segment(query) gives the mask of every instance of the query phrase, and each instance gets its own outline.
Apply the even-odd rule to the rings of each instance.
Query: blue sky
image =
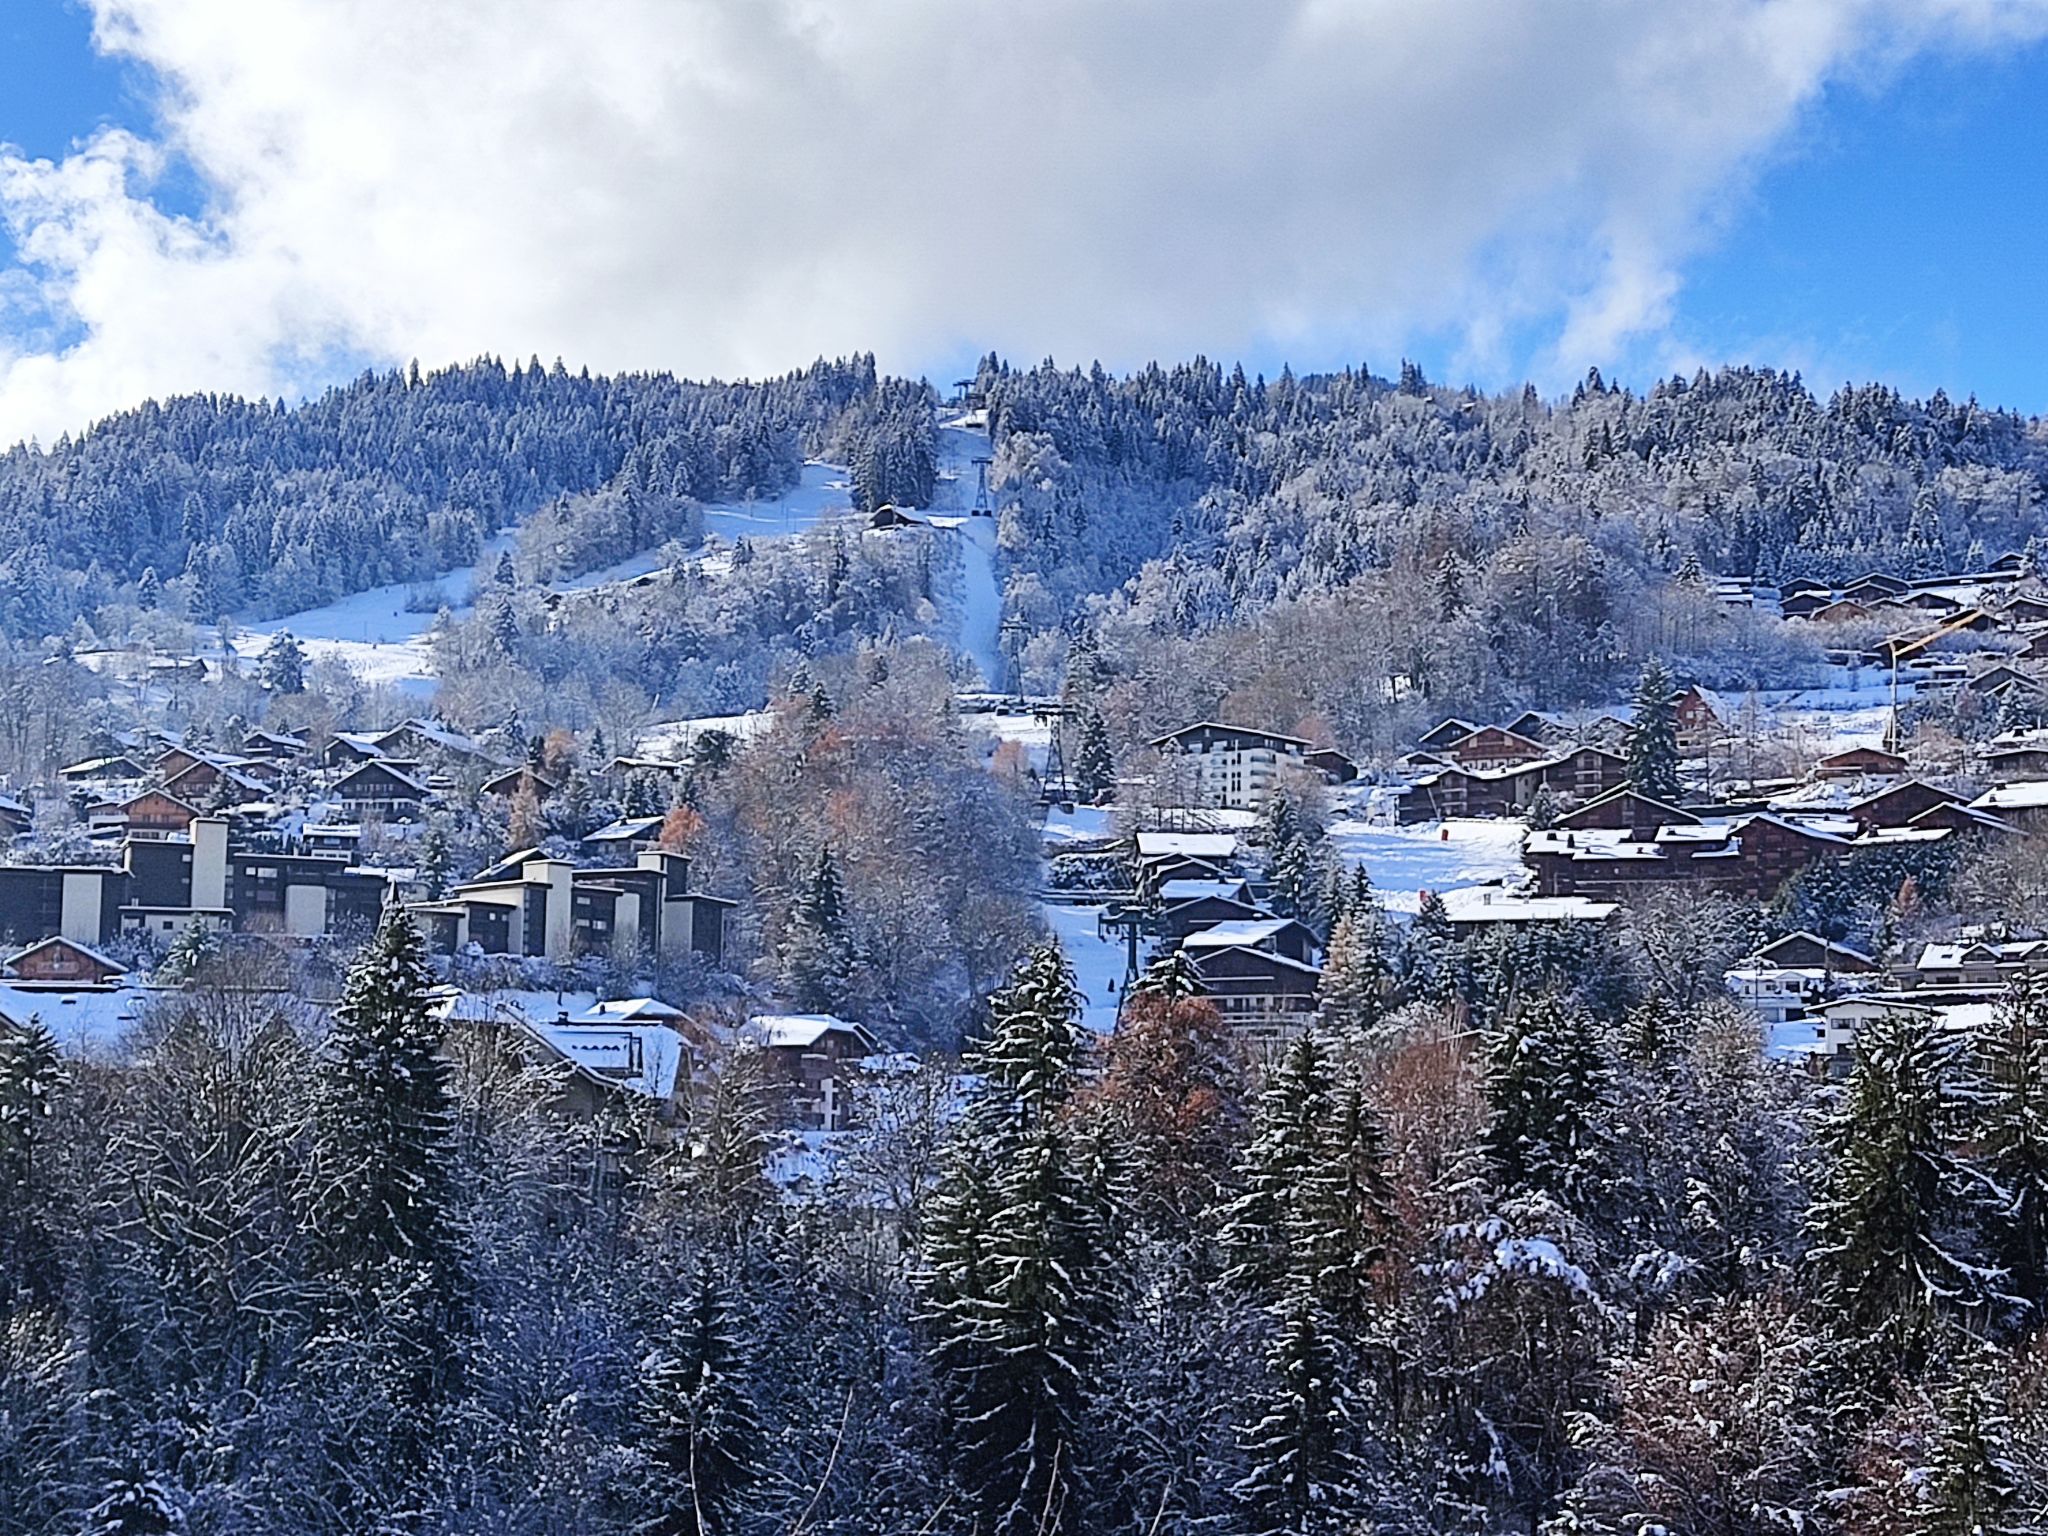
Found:
[[[400,0],[284,0],[256,27],[224,0],[127,0],[143,62],[96,53],[89,13],[69,0],[7,0],[0,8],[0,143],[68,169],[93,131],[116,125],[165,150],[167,162],[65,203],[33,214],[61,232],[94,231],[85,254],[25,267],[0,229],[0,438],[182,387],[294,393],[320,385],[338,358],[447,361],[483,350],[694,373],[755,371],[866,345],[890,368],[950,379],[987,345],[1019,358],[1099,352],[1115,365],[1200,351],[1269,371],[1416,356],[1433,378],[1498,387],[1528,375],[1556,391],[1587,361],[1632,384],[1694,359],[1799,367],[1817,389],[1868,377],[2048,413],[2048,294],[2036,273],[2048,184],[2048,46],[2025,38],[1965,46],[1917,34],[1909,47],[1831,45],[1800,85],[1756,105],[1773,125],[1744,140],[1742,66],[1698,84],[1722,125],[1623,147],[1614,168],[1586,170],[1640,102],[1580,125],[1559,112],[1557,165],[1530,164],[1531,207],[1514,205],[1511,142],[1536,108],[1491,98],[1573,90],[1571,52],[1602,47],[1617,14],[1504,84],[1498,55],[1455,59],[1420,101],[1444,114],[1429,140],[1470,138],[1416,175],[1468,179],[1489,215],[1446,235],[1427,197],[1399,185],[1414,145],[1354,145],[1275,204],[1260,184],[1316,134],[1290,129],[1245,155],[1246,175],[1169,197],[1181,172],[1150,133],[1112,147],[1154,87],[1170,112],[1247,44],[1225,39],[1216,58],[1164,59],[1159,78],[1113,79],[1097,166],[1066,209],[1067,183],[1019,174],[1021,217],[988,233],[986,249],[1021,248],[1015,272],[960,256],[1003,200],[987,147],[923,165],[933,134],[852,146],[854,169],[909,160],[885,225],[850,217],[843,170],[801,164],[852,118],[835,102],[778,148],[760,132],[679,111],[672,161],[659,141],[613,156],[614,137],[647,129],[646,81],[600,37],[532,38],[532,59],[598,47],[595,78],[563,79],[558,127],[516,102],[495,137],[471,124],[500,103],[447,86],[526,68],[521,39],[576,9],[544,6],[520,24],[487,0],[447,0],[425,54],[445,40],[451,74],[374,45],[405,16]],[[1676,284],[1605,340],[1556,345],[1591,277],[1556,249],[1616,210],[1657,227],[1648,267]],[[269,87],[307,58],[333,77],[305,81],[304,154],[288,196],[255,156],[195,172],[179,145],[246,141],[281,109]],[[515,173],[502,188],[442,149],[469,134],[500,156],[586,154],[589,248],[563,236],[562,198],[533,204]],[[411,124],[360,167],[349,163],[351,102],[384,89]],[[1315,123],[1318,84],[1284,59],[1245,83],[1246,113],[1270,118],[1274,83]],[[731,43],[684,32],[663,0],[635,0],[650,55]],[[1360,250],[1354,296],[1341,259],[1275,279],[1271,245],[1313,246],[1326,226],[1332,248]],[[683,209],[648,206],[649,190],[703,162],[712,188]],[[818,64],[779,36],[732,45],[795,80]],[[990,76],[987,94],[1037,107],[1029,37],[1010,40],[1023,85]],[[874,68],[891,92],[925,37],[885,39]],[[241,206],[285,208],[257,240],[218,215]],[[1657,204],[1657,155],[1670,151],[1681,214]],[[1077,154],[1054,141],[1044,176],[1073,179]],[[160,82],[171,69],[200,85],[166,107]],[[1745,23],[1772,0],[1706,0]],[[578,150],[575,136],[622,102],[633,106]],[[295,193],[340,166],[327,206]],[[1371,189],[1363,210],[1345,207],[1340,172]],[[1469,41],[1428,27],[1413,25],[1438,54]],[[1152,263],[1148,237],[1201,259]],[[350,252],[356,229],[406,235]],[[1053,46],[1086,52],[1070,14]],[[782,208],[738,207],[758,182]],[[1114,33],[1100,43],[1106,73],[1123,67]],[[503,270],[476,269],[505,229]],[[863,60],[836,58],[855,100]],[[1201,198],[1241,199],[1202,220]],[[500,56],[469,71],[480,38]],[[1370,251],[1382,209],[1394,236]],[[1648,38],[1667,54],[1697,39]],[[1665,91],[1693,89],[1682,65]]]

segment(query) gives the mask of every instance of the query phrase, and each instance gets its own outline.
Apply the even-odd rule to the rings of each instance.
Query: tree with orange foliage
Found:
[[[1212,1002],[1168,990],[1134,989],[1108,1048],[1108,1066],[1086,1106],[1107,1133],[1128,1147],[1136,1182],[1133,1201],[1142,1218],[1164,1233],[1184,1233],[1217,1205],[1233,1164],[1245,1121],[1246,1067],[1241,1049]]]
[[[656,847],[665,852],[686,853],[707,828],[704,818],[692,807],[678,804],[668,811],[657,834]]]

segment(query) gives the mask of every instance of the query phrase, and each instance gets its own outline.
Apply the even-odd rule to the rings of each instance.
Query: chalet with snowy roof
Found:
[[[1830,590],[1823,588],[1803,588],[1795,591],[1786,589],[1781,595],[1779,605],[1781,614],[1788,619],[1806,619],[1815,617],[1822,611],[1835,604],[1836,600]]]
[[[1843,596],[1856,599],[1873,598],[1896,598],[1910,591],[1910,584],[1903,579],[1881,572],[1871,572],[1857,578],[1841,589]]]
[[[1438,894],[1446,919],[1455,932],[1473,933],[1502,928],[1552,927],[1584,923],[1606,923],[1617,916],[1619,904],[1576,896],[1545,896],[1514,893],[1493,885],[1451,889]]]
[[[1397,818],[1404,823],[1450,818],[1500,818],[1520,815],[1542,790],[1567,806],[1593,800],[1622,786],[1628,777],[1626,760],[1603,748],[1583,744],[1552,756],[1503,768],[1473,771],[1450,765],[1423,776],[1403,792],[1397,807]]]
[[[0,838],[17,836],[29,830],[33,821],[33,813],[28,804],[12,795],[0,793]]]
[[[7,959],[7,969],[13,979],[23,983],[96,986],[111,982],[128,974],[128,968],[85,943],[53,935],[21,950]]]
[[[535,800],[545,800],[556,792],[559,786],[527,765],[521,765],[484,781],[481,793],[509,800],[516,799],[529,792]]]
[[[579,843],[580,850],[587,856],[608,856],[627,857],[657,845],[665,819],[662,815],[620,818],[584,836]]]
[[[1803,930],[1769,944],[1724,973],[1724,984],[1729,992],[1756,1012],[1776,1039],[1803,1038],[1794,1027],[1806,1018],[1808,1009],[1875,974],[1880,968],[1874,957]]]
[[[1449,763],[1464,770],[1475,772],[1512,768],[1547,757],[1550,752],[1544,743],[1497,725],[1490,725],[1475,729],[1443,746],[1439,754]]]
[[[96,784],[139,781],[148,776],[148,770],[131,755],[123,753],[88,758],[61,768],[58,776],[69,784]]]
[[[1313,963],[1273,949],[1246,944],[1183,945],[1204,995],[1215,1005],[1225,1022],[1235,1031],[1252,1039],[1280,1039],[1298,1033],[1313,1021],[1318,1003],[1321,970]]]
[[[828,1014],[763,1014],[750,1017],[740,1031],[740,1042],[761,1051],[779,1085],[786,1109],[785,1122],[800,1130],[842,1131],[854,1124],[854,1085],[862,1071],[862,1063],[880,1053],[880,1043],[867,1026]]]
[[[2002,621],[2011,626],[2024,626],[2048,622],[2048,597],[2037,593],[2026,593],[2010,597],[1999,607],[1998,614]]]
[[[2048,688],[2041,680],[2009,663],[2001,663],[1970,675],[1963,685],[1970,691],[1982,696],[2001,699],[2013,694],[2033,698],[2041,696]]]
[[[1306,771],[1305,756],[1313,744],[1298,737],[1206,720],[1154,739],[1149,745],[1165,759],[1176,760],[1193,773],[1189,787],[1197,804],[1221,808],[1259,810],[1266,806],[1289,770]]]
[[[347,772],[330,787],[330,794],[346,814],[353,816],[376,816],[389,819],[401,819],[416,814],[432,793],[424,782],[387,761],[368,761]]]
[[[1622,831],[1637,837],[1648,837],[1664,825],[1698,824],[1700,818],[1693,813],[1650,797],[1624,784],[1560,816],[1555,826],[1572,831],[1585,830]]]
[[[1544,895],[1582,895],[1619,900],[1663,883],[1685,883],[1718,893],[1760,900],[1771,899],[1790,879],[1821,858],[1847,858],[1867,847],[1936,843],[1952,834],[1941,828],[1888,828],[1859,836],[1858,824],[1848,818],[1793,820],[1770,812],[1660,827],[1652,836],[1559,828],[1527,835],[1523,861],[1535,872],[1538,892]]]
[[[1321,774],[1328,783],[1340,785],[1355,781],[1360,774],[1356,761],[1331,746],[1312,749],[1303,755],[1307,766]]]
[[[308,743],[302,735],[264,730],[253,730],[246,734],[239,745],[239,753],[245,757],[288,762],[303,756],[308,752]]]
[[[2002,783],[2035,778],[2048,778],[2048,730],[2030,729],[2003,733],[1993,738],[1983,757],[1985,769],[1994,782]]]
[[[1734,708],[1717,694],[1697,685],[1691,685],[1679,690],[1672,698],[1673,723],[1678,746],[1685,756],[1699,755],[1722,736],[1734,717]]]
[[[1818,780],[1904,774],[1907,769],[1907,759],[1902,755],[1873,746],[1861,745],[1824,756],[1816,762],[1813,772]]]
[[[522,1056],[549,1071],[555,1085],[548,1104],[557,1113],[579,1121],[593,1121],[625,1105],[645,1107],[663,1125],[679,1117],[692,1078],[692,1055],[681,1010],[650,998],[599,1001],[589,995],[529,991],[463,992],[451,987],[442,990],[434,1009],[448,1031],[469,1030],[514,1047]]]
[[[1759,948],[1753,958],[1767,964],[1853,974],[1869,974],[1880,970],[1879,962],[1870,954],[1805,930],[1798,930]]]
[[[381,749],[374,736],[349,732],[335,732],[319,752],[318,765],[327,769],[346,769],[365,762],[381,760],[395,756]]]
[[[240,804],[264,798],[268,787],[257,778],[244,771],[236,760],[208,757],[190,763],[164,778],[162,788],[168,793],[189,803],[220,804]]]
[[[1421,735],[1417,743],[1418,747],[1425,752],[1438,752],[1447,747],[1453,742],[1469,736],[1480,729],[1478,725],[1457,717],[1448,717]]]
[[[1964,797],[1918,780],[1907,780],[1855,801],[1847,809],[1846,814],[1865,830],[1887,827],[1913,826],[1917,817],[1942,805],[1964,805]]]
[[[2048,830],[2048,780],[2028,780],[1997,786],[1969,802],[1969,809],[1986,814],[2028,833]]]
[[[453,761],[488,760],[488,754],[474,738],[432,720],[416,717],[371,738],[378,750],[387,757],[424,761],[437,757]]]
[[[1998,941],[1975,939],[1925,943],[1911,967],[1897,977],[1905,986],[2001,991],[2020,974],[2048,972],[2048,940]]]
[[[144,836],[161,836],[184,833],[201,813],[199,809],[166,789],[148,790],[124,802],[118,808],[120,825],[130,834]]]
[[[1211,950],[1238,947],[1249,948],[1279,955],[1298,962],[1313,962],[1318,948],[1314,933],[1299,921],[1275,916],[1224,922],[1190,934],[1182,943],[1182,951],[1194,959]]]

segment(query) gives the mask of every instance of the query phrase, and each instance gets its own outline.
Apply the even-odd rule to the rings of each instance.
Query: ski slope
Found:
[[[434,578],[373,588],[279,618],[249,622],[235,634],[234,651],[247,661],[259,657],[276,633],[287,630],[300,640],[309,660],[345,662],[365,683],[390,685],[411,693],[430,694],[437,682],[429,633],[436,613],[407,612],[408,597],[416,587],[439,586],[454,614],[467,611],[503,553],[514,546],[517,529],[506,529],[487,542],[477,563]],[[704,510],[705,534],[728,540],[791,537],[832,517],[853,512],[847,468],[813,461],[805,464],[798,483],[781,496],[758,501],[709,504]],[[659,569],[660,551],[649,549],[596,572],[550,584],[551,591],[588,592]]]
[[[937,428],[938,474],[931,512],[934,525],[957,533],[962,541],[962,583],[958,598],[958,648],[977,664],[989,689],[1002,690],[1011,680],[1000,648],[1001,592],[995,564],[995,519],[972,516],[979,476],[974,460],[992,453],[986,432],[965,424],[967,417],[956,417]]]
[[[1412,915],[1418,910],[1421,891],[1440,892],[1457,887],[1513,881],[1526,873],[1520,857],[1524,830],[1520,820],[1457,819],[1404,826],[1375,824],[1355,819],[1332,821],[1327,836],[1348,865],[1363,864],[1382,903],[1392,912]]]

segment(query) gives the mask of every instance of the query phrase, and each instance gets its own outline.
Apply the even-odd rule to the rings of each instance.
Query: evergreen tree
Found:
[[[1325,958],[1318,1013],[1319,1025],[1332,1034],[1368,1034],[1377,1028],[1387,1009],[1392,985],[1385,914],[1370,894],[1361,901],[1352,902],[1334,924]]]
[[[216,955],[219,948],[218,935],[204,922],[195,918],[184,926],[168,948],[158,970],[163,979],[175,981],[188,981],[197,976]]]
[[[2018,976],[1975,1041],[1972,1117],[1977,1168],[1993,1187],[1987,1214],[1993,1240],[2008,1271],[2013,1294],[2031,1303],[2037,1318],[2048,1305],[2048,980],[2032,972]]]
[[[148,612],[156,610],[161,602],[161,582],[154,565],[145,568],[137,584],[136,593],[136,604],[141,611]]]
[[[1488,1040],[1485,1091],[1490,1116],[1484,1144],[1502,1188],[1548,1192],[1569,1208],[1580,1203],[1595,1181],[1609,1077],[1590,1021],[1572,1012],[1555,994],[1548,993],[1508,1009]]]
[[[1456,994],[1461,946],[1440,895],[1426,889],[1420,893],[1417,913],[1405,936],[1402,958],[1404,976],[1409,995],[1418,1000],[1447,1004]]]
[[[390,1265],[411,1265],[432,1273],[454,1260],[450,1213],[453,1122],[448,1065],[439,1052],[441,1032],[431,1013],[432,978],[420,932],[403,908],[390,907],[370,945],[352,968],[338,1006],[315,1099],[306,1205],[319,1268],[348,1288],[366,1283]]]
[[[1894,1013],[1866,1022],[1858,1033],[1856,1062],[1846,1092],[1821,1131],[1824,1164],[1809,1215],[1807,1260],[1822,1318],[1849,1352],[1849,1371],[1915,1373],[1926,1360],[1940,1324],[1989,1300],[1983,1272],[1960,1244],[1969,1215],[1966,1176],[1950,1149],[1957,1109],[1953,1064],[1956,1046],[1922,1015]]]
[[[1082,715],[1073,771],[1074,790],[1087,802],[1097,801],[1115,786],[1115,770],[1106,726],[1099,711],[1090,706]]]
[[[855,989],[856,952],[851,935],[844,890],[831,849],[821,847],[807,883],[793,910],[783,947],[783,984],[795,1006],[802,1010],[830,1012],[846,1005]]]
[[[279,630],[267,645],[260,662],[260,680],[263,687],[275,694],[289,696],[305,692],[306,659],[302,646],[288,630]]]
[[[746,1498],[759,1482],[768,1444],[751,1386],[749,1368],[721,1281],[708,1255],[700,1259],[694,1283],[667,1337],[645,1363],[637,1417],[649,1470],[646,1518],[635,1528],[645,1536],[716,1536],[741,1529]]]
[[[1437,569],[1433,585],[1436,614],[1439,621],[1447,622],[1454,619],[1465,610],[1467,603],[1465,566],[1460,556],[1454,550],[1447,553]]]
[[[69,1079],[51,1035],[34,1017],[22,1028],[0,1023],[0,1323],[21,1307],[48,1299],[56,1281],[55,1235],[51,1226],[52,1193],[46,1150],[57,1097]]]
[[[440,823],[431,823],[421,837],[418,858],[419,873],[426,898],[431,901],[439,901],[445,896],[453,866],[453,853],[446,830]]]
[[[1252,1137],[1239,1171],[1243,1191],[1228,1211],[1222,1241],[1231,1262],[1225,1278],[1260,1306],[1269,1326],[1265,1376],[1253,1389],[1239,1437],[1246,1470],[1232,1489],[1253,1531],[1294,1533],[1349,1530],[1362,1501],[1361,1471],[1354,1444],[1358,1351],[1372,1331],[1370,1288],[1373,1271],[1382,1259],[1390,1214],[1383,1134],[1356,1082],[1338,1083],[1317,1031],[1309,1029],[1290,1042],[1261,1095]]]
[[[1530,831],[1547,831],[1556,826],[1561,810],[1557,797],[1547,785],[1541,785],[1535,792],[1524,812],[1524,821]]]
[[[1911,1529],[1916,1536],[2035,1536],[2042,1528],[2042,1510],[2021,1510],[2014,1473],[2012,1435],[2005,1400],[2015,1363],[1988,1346],[1978,1346],[1953,1369],[1953,1377],[1937,1396],[1937,1423]]]
[[[953,1146],[930,1223],[919,1289],[955,1473],[988,1531],[999,1533],[1067,1532],[1083,1526],[1089,1458],[1086,1431],[1092,1363],[1108,1323],[1115,1201],[1089,1148],[1078,1141],[1064,1110],[1074,1091],[1082,1047],[1078,993],[1061,949],[1053,942],[1032,952],[1009,985],[992,997],[988,1040],[967,1062],[979,1082]]]
[[[83,1536],[174,1536],[188,1529],[181,1510],[169,1489],[158,1478],[137,1474],[116,1478],[103,1500],[89,1512]]]
[[[1633,702],[1633,714],[1625,734],[1629,785],[1639,793],[1666,803],[1674,803],[1680,795],[1680,756],[1676,733],[1673,680],[1661,663],[1653,659],[1643,667]]]

